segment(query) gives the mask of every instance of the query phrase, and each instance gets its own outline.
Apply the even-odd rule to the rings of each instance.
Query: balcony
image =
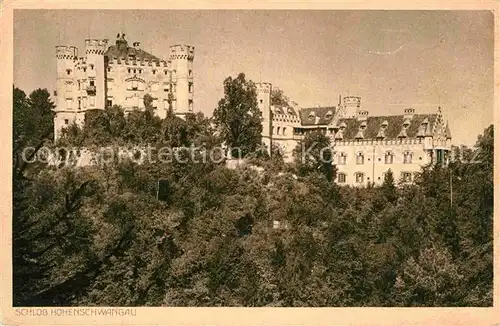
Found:
[[[90,85],[86,87],[86,91],[88,95],[96,95],[96,87],[91,85]]]

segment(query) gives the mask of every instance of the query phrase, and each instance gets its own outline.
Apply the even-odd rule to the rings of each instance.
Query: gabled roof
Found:
[[[110,46],[104,54],[104,55],[110,59],[116,58],[120,59],[123,58],[128,61],[129,55],[133,55],[137,61],[149,60],[150,61],[159,61],[161,59],[141,49],[137,49],[133,47],[129,47],[127,41],[123,38],[117,40],[115,45]]]
[[[302,108],[299,112],[302,126],[319,125],[326,125],[330,123],[333,119],[336,113],[336,107],[315,107],[311,108]],[[315,117],[311,119],[310,117],[313,112]],[[328,115],[329,112],[331,112],[331,116]]]
[[[397,115],[393,116],[367,116],[366,123],[367,127],[364,131],[364,139],[376,139],[379,134],[383,122],[387,120],[388,126],[382,131],[385,136],[385,139],[397,139],[402,130],[405,119],[404,115]],[[408,138],[416,138],[423,121],[427,118],[429,123],[426,129],[429,131],[432,130],[434,123],[436,122],[437,114],[414,114],[409,125],[405,131]],[[346,128],[343,133],[344,140],[354,140],[359,130],[359,126],[363,123],[355,118],[350,118],[348,119],[340,119],[338,126],[342,123],[346,123]]]

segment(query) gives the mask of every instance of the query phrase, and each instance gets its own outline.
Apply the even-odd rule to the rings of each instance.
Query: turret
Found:
[[[106,91],[105,86],[106,74],[104,58],[104,54],[107,48],[108,40],[106,39],[85,39],[85,50],[87,67],[86,71],[87,75],[87,83],[84,85],[86,93],[88,97],[88,109],[105,109]]]
[[[256,83],[257,91],[257,100],[259,109],[261,113],[262,119],[262,141],[271,151],[272,141],[271,136],[272,124],[271,110],[270,106],[271,100],[272,83]]]
[[[360,111],[361,101],[361,97],[347,96],[349,97],[344,97],[343,101],[344,109],[344,118],[354,118],[358,116],[358,111]]]
[[[76,109],[74,101],[76,89],[75,88],[75,65],[77,61],[78,52],[76,46],[56,46],[56,64],[57,68],[56,93],[57,95],[54,122],[54,135],[56,140],[60,134],[60,130],[74,121],[74,115],[73,113]]]
[[[182,117],[187,113],[193,113],[193,96],[194,92],[193,73],[194,47],[187,45],[175,45],[170,47],[169,60],[171,61],[172,73],[171,72],[173,88],[175,91],[172,106],[175,114]]]

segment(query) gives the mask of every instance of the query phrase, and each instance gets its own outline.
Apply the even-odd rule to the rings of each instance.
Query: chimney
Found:
[[[404,109],[404,119],[407,120],[407,119],[410,120],[412,119],[415,112],[416,111],[412,108],[406,108],[408,109]]]
[[[366,121],[368,116],[368,111],[366,110],[360,110],[358,111],[357,120],[360,121]]]

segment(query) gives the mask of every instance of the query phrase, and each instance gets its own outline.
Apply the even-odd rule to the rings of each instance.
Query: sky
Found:
[[[386,11],[332,10],[305,11],[301,10],[31,10],[16,10],[14,14],[14,85],[28,93],[37,88],[47,88],[51,93],[55,89],[56,73],[55,45],[76,45],[79,49],[79,56],[84,56],[84,38],[108,38],[113,45],[117,32],[123,32],[130,45],[139,40],[143,49],[163,59],[168,59],[168,45],[183,43],[195,46],[194,73],[194,109],[210,117],[223,93],[223,80],[242,72],[253,81],[270,82],[302,107],[337,105],[339,96],[361,96],[362,109],[368,110],[370,115],[389,115],[402,113],[405,108],[413,107],[416,113],[435,113],[439,105],[450,125],[454,144],[472,145],[487,126],[493,123],[494,73],[493,69],[494,33],[493,13],[486,11]]]

